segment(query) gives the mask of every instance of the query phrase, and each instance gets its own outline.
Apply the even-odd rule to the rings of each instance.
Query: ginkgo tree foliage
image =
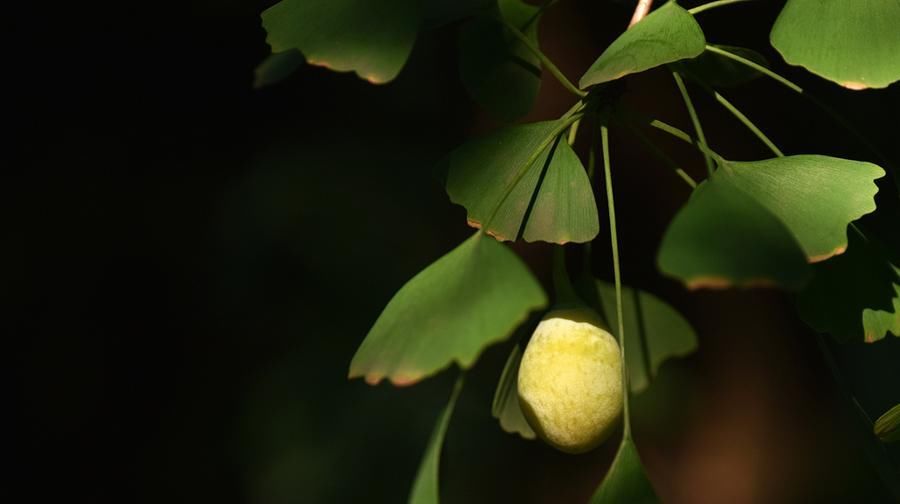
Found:
[[[460,376],[428,442],[418,474],[411,480],[410,503],[438,503],[441,448],[468,370],[486,347],[506,340],[533,315],[548,310],[568,297],[598,312],[619,342],[624,370],[622,430],[617,454],[607,474],[598,474],[593,503],[656,502],[659,498],[645,473],[630,427],[629,397],[651,386],[663,361],[694,352],[698,343],[690,323],[659,296],[623,285],[618,262],[614,194],[617,153],[610,152],[609,135],[635,135],[647,143],[646,130],[657,129],[694,147],[706,168],[705,180],[694,180],[656,145],[648,146],[683,179],[691,192],[668,226],[657,252],[658,271],[692,289],[777,288],[791,293],[799,315],[814,331],[854,345],[900,336],[900,266],[889,244],[858,221],[878,210],[875,197],[879,190],[892,191],[884,160],[843,159],[814,153],[786,153],[725,96],[728,86],[768,78],[821,105],[795,83],[776,73],[757,51],[705,39],[702,13],[748,0],[714,0],[688,10],[676,1],[639,1],[633,21],[574,82],[541,51],[539,28],[543,14],[559,1],[487,0],[461,3],[448,17],[458,31],[459,78],[472,99],[505,124],[450,151],[438,165],[450,202],[464,207],[473,235],[408,281],[388,302],[350,362],[349,376],[406,387],[452,367]],[[376,85],[392,81],[402,70],[423,27],[442,23],[424,22],[429,0],[281,0],[261,14],[273,54],[257,69],[257,85],[274,83],[304,63],[352,73]],[[770,31],[771,44],[787,62],[855,92],[889,86],[900,78],[900,0],[788,0]],[[612,246],[614,283],[584,277],[570,284],[565,254],[555,254],[554,292],[546,293],[526,264],[504,242],[521,241],[585,248]],[[691,119],[691,132],[630,109],[620,100],[620,82],[631,75],[660,68],[669,73]],[[769,158],[739,161],[724,158],[708,143],[690,94],[695,88],[708,93],[772,152]],[[524,349],[516,344],[499,378],[492,411],[501,430],[530,441],[537,437],[520,409],[516,380]],[[532,108],[545,72],[572,94],[572,106],[562,117],[531,123],[515,122]],[[896,442],[900,415],[895,407],[871,426],[873,441]],[[588,130],[592,144],[588,159],[581,159],[571,147],[576,138]],[[601,219],[609,219],[610,237],[598,237]],[[606,191],[606,208],[598,208],[594,190]]]

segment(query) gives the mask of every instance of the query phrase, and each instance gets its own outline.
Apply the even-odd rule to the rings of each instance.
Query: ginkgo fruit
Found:
[[[539,437],[552,446],[567,453],[581,453],[591,450],[606,440],[618,424],[623,406],[622,360],[618,344],[598,315],[587,308],[550,311],[538,325],[523,355],[518,376],[518,388],[520,405],[529,424]]]

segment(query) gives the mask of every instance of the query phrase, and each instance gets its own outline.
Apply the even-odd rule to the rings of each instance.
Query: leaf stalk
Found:
[[[540,60],[542,65],[569,91],[580,98],[587,96],[586,92],[580,89],[568,79],[556,65],[537,47],[532,42],[526,35],[516,27],[505,20],[500,19],[502,23],[513,36],[517,39],[531,52]]]

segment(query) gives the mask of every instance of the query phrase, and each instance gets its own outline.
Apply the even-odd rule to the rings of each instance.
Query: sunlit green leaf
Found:
[[[659,260],[662,271],[685,280],[691,287],[763,284],[775,284],[790,288],[800,288],[808,277],[810,271],[797,265],[795,251],[798,245],[807,261],[817,262],[841,253],[847,248],[847,228],[849,223],[875,210],[874,196],[878,189],[874,180],[884,175],[884,171],[874,164],[816,155],[799,155],[749,162],[719,161],[720,169],[696,191],[693,197],[672,223],[664,238]]]
[[[300,52],[295,50],[284,51],[286,52],[273,53],[257,66],[254,77],[254,87],[259,88],[271,85],[279,82],[287,77],[303,64],[304,58]]]
[[[874,425],[874,432],[879,439],[884,442],[896,442],[900,441],[900,404],[897,404],[877,419]]]
[[[622,298],[627,351],[626,356],[630,390],[636,393],[646,389],[655,378],[663,362],[669,358],[682,357],[694,352],[697,347],[697,339],[694,330],[685,318],[672,307],[650,293],[629,287],[622,286]],[[596,281],[604,317],[613,328],[617,327],[617,316],[615,308],[615,284]]]
[[[717,53],[705,50],[701,55],[693,59],[686,60],[675,64],[682,73],[691,79],[717,88],[722,87],[733,87],[750,81],[758,77],[762,74],[756,70]],[[759,53],[750,49],[740,47],[724,45],[715,46],[766,67],[770,66],[766,59]]]
[[[675,2],[670,1],[654,11],[621,35],[607,48],[582,77],[579,83],[581,88],[615,80],[627,75],[640,72],[669,63],[698,56],[704,51],[706,42],[703,32],[693,16]]]
[[[526,241],[545,241],[558,243],[591,241],[599,232],[599,220],[593,192],[588,178],[581,162],[568,144],[557,136],[567,124],[560,120],[515,126],[499,130],[485,137],[470,141],[450,154],[445,161],[448,165],[447,190],[451,200],[467,209],[469,224],[475,227],[489,226],[484,231],[501,240],[515,240],[521,233]]]
[[[874,180],[885,175],[884,170],[874,164],[818,155],[797,155],[750,162],[721,162],[721,169],[716,172],[718,182],[729,183],[751,197],[779,218],[795,236],[811,262],[817,262],[843,252],[847,245],[847,228],[849,223],[876,209],[874,197],[878,190]]]
[[[361,77],[373,83],[385,83],[395,78],[405,63],[412,49],[420,23],[421,0],[372,1],[368,0],[283,0],[262,13],[263,25],[268,34],[267,41],[275,54],[295,49],[302,53],[309,64],[326,67],[338,71],[354,71]]]
[[[441,370],[455,361],[463,368],[469,368],[486,346],[506,339],[518,325],[526,319],[530,311],[544,307],[548,301],[540,285],[522,261],[505,246],[479,232],[419,273],[399,290],[379,317],[354,356],[350,366],[349,378],[364,377],[372,385],[387,377],[396,385],[412,384]]]
[[[492,414],[499,422],[502,429],[509,433],[516,433],[527,439],[532,440],[536,438],[536,434],[527,422],[519,404],[518,385],[518,372],[522,356],[521,346],[516,345],[510,354],[502,372],[494,397],[492,407]]]
[[[520,0],[500,0],[492,16],[482,16],[471,20],[461,28],[459,38],[459,64],[461,79],[470,95],[480,104],[499,119],[512,120],[524,115],[531,109],[540,87],[540,60],[507,30],[497,17],[521,29],[534,45],[538,44],[538,8],[524,3]]]
[[[788,63],[805,67],[812,72],[850,89],[882,88],[900,79],[900,0],[789,0],[777,19],[771,33],[771,43],[782,55]]]
[[[730,184],[721,182],[719,169],[711,179],[698,186],[688,203],[681,209],[670,224],[663,238],[658,257],[659,268],[664,273],[683,280],[689,288],[778,285],[786,288],[797,289],[803,286],[810,276],[810,268],[800,245],[785,224],[758,202]]]
[[[894,266],[893,283],[894,290],[892,300],[892,305],[886,309],[879,309],[867,308],[863,310],[863,319],[864,341],[871,342],[881,339],[888,333],[900,337],[900,268]]]
[[[814,279],[798,296],[797,305],[801,318],[813,329],[830,335],[840,341],[872,342],[882,339],[889,332],[900,337],[900,271],[887,260],[875,246],[853,233],[846,253],[816,266]]]
[[[648,504],[660,502],[647,476],[636,448],[632,440],[626,437],[622,441],[613,463],[600,486],[590,500],[591,504]]]
[[[448,426],[457,400],[463,384],[463,379],[459,378],[456,382],[447,405],[442,411],[438,419],[422,460],[408,500],[409,504],[438,504],[440,500],[439,495],[439,471],[441,450]]]

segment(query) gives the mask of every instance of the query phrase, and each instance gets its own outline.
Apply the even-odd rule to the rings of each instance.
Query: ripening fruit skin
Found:
[[[622,362],[619,345],[595,312],[586,308],[550,311],[538,325],[523,355],[518,376],[518,388],[520,405],[527,420],[536,433],[547,443],[564,452],[576,454],[590,451],[608,438],[618,424],[623,406]]]

